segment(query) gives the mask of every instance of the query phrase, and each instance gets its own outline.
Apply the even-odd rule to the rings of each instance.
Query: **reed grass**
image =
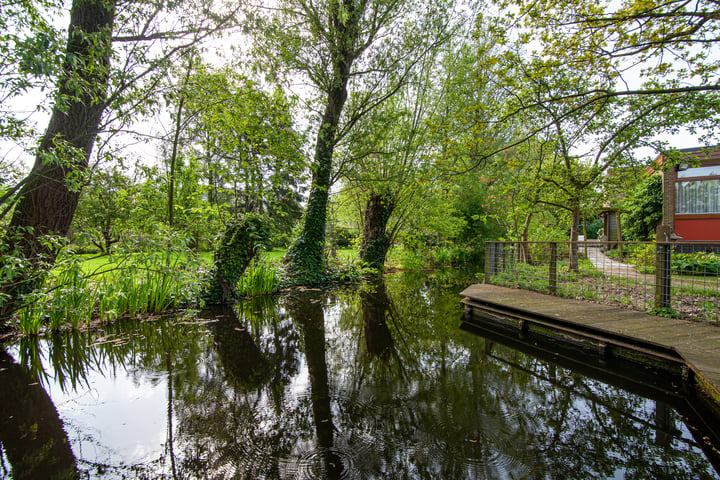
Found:
[[[245,271],[236,286],[236,291],[239,296],[252,296],[263,295],[275,292],[280,289],[281,281],[281,275],[275,263],[261,260],[252,263]]]
[[[77,329],[94,318],[104,321],[111,321],[123,316],[133,317],[142,314],[159,313],[178,306],[194,304],[197,300],[202,276],[202,260],[183,247],[162,249],[147,244],[146,248],[131,250],[107,259],[104,265],[94,265],[93,272],[88,272],[81,256],[68,254],[51,273],[43,288],[25,298],[25,305],[16,316],[18,328],[27,335],[38,335],[43,329],[58,330],[65,328]]]

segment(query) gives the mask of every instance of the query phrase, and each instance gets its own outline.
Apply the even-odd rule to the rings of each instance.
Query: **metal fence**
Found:
[[[720,324],[720,243],[636,242],[589,242],[486,242],[485,282],[489,283],[538,291],[564,297],[588,300],[606,304],[619,305],[656,314],[715,324]]]

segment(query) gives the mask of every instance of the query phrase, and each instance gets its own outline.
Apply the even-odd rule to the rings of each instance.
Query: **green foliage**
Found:
[[[67,259],[61,262],[55,278],[50,282],[43,308],[48,319],[49,325],[52,330],[58,330],[62,327],[67,325],[76,330],[81,324],[90,320],[94,310],[98,291],[97,286],[91,283],[89,278],[84,273],[81,267],[79,258],[74,255],[69,255]],[[37,299],[41,301],[42,291]]]
[[[651,274],[655,272],[656,251],[657,247],[654,243],[643,243],[639,244],[631,244],[623,245],[622,251],[624,258],[622,261],[631,263],[637,268],[639,272]],[[615,249],[606,252],[604,253],[612,258],[619,258],[619,250]]]
[[[237,295],[242,297],[263,295],[276,292],[280,289],[281,281],[281,274],[275,263],[262,260],[251,263],[240,278],[236,286],[236,291]]]
[[[36,236],[32,227],[15,227],[6,229],[0,243],[0,312],[8,316],[18,307],[18,298],[27,295],[32,295],[35,288],[42,285],[50,269],[54,263],[57,253],[67,246],[67,242],[65,238],[53,235]],[[35,252],[29,256],[23,252],[22,245],[24,238],[34,238],[41,247],[39,252]]]
[[[484,244],[480,243],[475,245],[469,244],[442,245],[430,251],[433,264],[439,266],[482,265],[484,254]]]
[[[599,218],[595,217],[596,218],[589,218],[585,220],[585,224],[581,228],[581,232],[587,232],[587,236],[586,239],[597,239],[600,231],[602,233],[603,225],[603,220]]]
[[[635,187],[625,201],[625,208],[631,212],[622,216],[623,232],[624,239],[633,241],[654,240],[656,228],[662,221],[663,196],[661,175],[651,175]]]
[[[348,248],[353,246],[357,239],[357,232],[350,228],[342,226],[333,225],[328,236],[328,240],[331,245],[337,248]]]
[[[203,298],[208,301],[224,303],[235,295],[235,289],[243,274],[261,248],[267,245],[271,234],[271,222],[266,216],[255,214],[245,214],[245,215],[231,219],[218,243],[213,260],[214,267],[207,281]]]
[[[127,228],[131,213],[133,198],[131,188],[131,180],[117,169],[109,170],[97,170],[92,174],[91,181],[83,190],[71,229],[84,234],[94,246],[102,252],[108,252],[113,244],[119,242],[120,234]]]
[[[675,253],[672,255],[671,266],[673,272],[677,273],[704,276],[717,276],[720,271],[720,256],[716,253],[696,252],[689,254]]]
[[[238,67],[213,68],[196,60],[187,81],[175,86],[177,96],[187,96],[186,109],[187,127],[184,133],[184,165],[178,165],[179,176],[188,175],[185,171],[194,172],[199,178],[188,185],[198,184],[197,180],[207,180],[206,195],[211,205],[224,203],[234,215],[249,212],[263,213],[271,217],[278,230],[287,233],[301,216],[300,187],[305,178],[306,161],[302,149],[303,136],[295,130],[292,113],[293,99],[288,97],[280,87],[270,90],[251,79],[238,73]]]
[[[682,316],[675,310],[671,307],[659,307],[657,308],[652,308],[647,310],[647,314],[668,318],[674,318],[672,319],[682,318]]]
[[[398,265],[404,270],[420,270],[427,266],[427,263],[424,256],[416,250],[400,245],[391,249],[388,260],[391,264]]]
[[[32,108],[25,108],[20,112],[12,107],[30,90],[43,92],[50,87],[55,76],[61,67],[63,59],[63,33],[52,20],[61,14],[62,5],[52,0],[31,1],[3,2],[0,15],[0,69],[2,76],[0,83],[0,139],[22,139],[34,133],[31,119],[26,115]],[[24,107],[34,107],[23,102]]]
[[[154,237],[146,235],[139,241],[130,241],[119,246],[111,257],[112,262],[97,272],[86,272],[82,265],[83,259],[66,248],[42,288],[25,296],[23,306],[16,316],[17,326],[27,335],[39,334],[44,327],[54,330],[69,328],[76,329],[96,318],[102,321],[114,320],[120,317],[163,312],[169,309],[197,303],[200,289],[200,260],[187,248],[188,238],[160,230]]]

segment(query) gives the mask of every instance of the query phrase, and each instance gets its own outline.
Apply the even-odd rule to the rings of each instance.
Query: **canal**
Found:
[[[322,289],[303,289],[243,302],[234,307],[191,312],[176,317],[118,321],[97,331],[59,334],[41,340],[23,339],[0,349],[0,479],[50,478],[135,479],[590,479],[718,479],[718,445],[713,444],[712,428],[663,372],[640,368],[632,373],[640,389],[627,375],[555,361],[545,350],[506,341],[491,331],[461,328],[463,310],[458,293],[474,280],[453,270],[386,275],[384,282]]]

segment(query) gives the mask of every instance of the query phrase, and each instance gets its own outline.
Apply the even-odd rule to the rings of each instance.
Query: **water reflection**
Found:
[[[372,356],[383,358],[389,357],[396,353],[393,337],[388,325],[388,321],[393,321],[396,317],[394,306],[388,295],[384,281],[377,279],[360,291],[364,335],[367,352]]]
[[[324,309],[322,304],[323,298],[317,291],[289,294],[285,302],[288,312],[295,322],[301,328],[310,385],[310,399],[312,406],[312,414],[317,446],[315,451],[306,451],[303,455],[303,462],[299,465],[308,470],[306,476],[313,478],[325,478],[332,480],[343,478],[345,471],[345,466],[340,454],[334,448],[335,424],[334,426],[327,366]]]
[[[0,440],[2,444],[3,452],[11,466],[13,479],[46,479],[69,480],[79,478],[75,457],[62,422],[52,401],[46,392],[29,371],[18,364],[4,350],[0,350],[0,428]]]
[[[9,347],[1,375],[27,375],[49,404],[44,417],[33,411],[8,414],[15,418],[35,418],[53,432],[53,445],[62,445],[60,432],[64,432],[67,466],[88,478],[266,478],[270,479],[481,478],[718,478],[697,440],[668,401],[606,383],[575,370],[458,329],[462,310],[457,294],[469,280],[448,273],[388,276],[387,282],[328,291],[310,290],[245,302],[234,309],[207,311],[179,321],[126,322],[109,325],[100,334],[77,334]],[[19,462],[12,454],[12,426],[2,425],[3,464]],[[3,396],[4,403],[26,406],[13,396],[29,395],[19,385]],[[5,470],[0,478],[25,478]]]

